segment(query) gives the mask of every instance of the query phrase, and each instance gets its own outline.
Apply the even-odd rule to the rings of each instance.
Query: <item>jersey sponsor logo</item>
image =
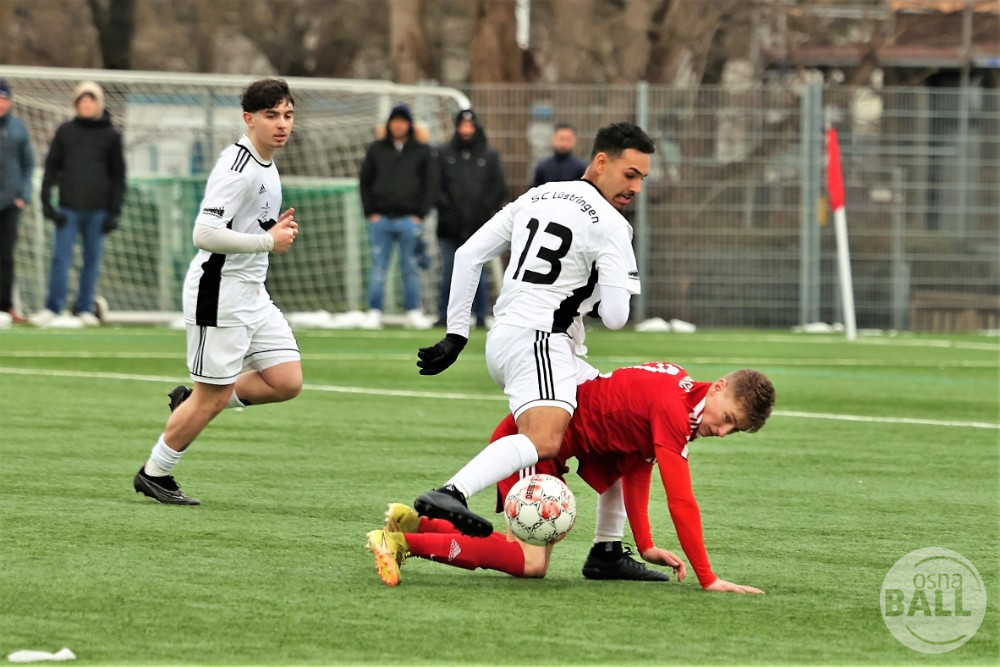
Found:
[[[271,228],[275,226],[277,221],[272,218],[267,220],[258,219],[258,223],[263,230],[266,231],[270,230]]]
[[[639,277],[639,273],[637,270],[633,270],[628,272],[628,278],[632,279],[633,280],[639,280],[640,276]]]
[[[202,213],[221,219],[224,215],[225,211],[224,207],[207,207],[202,209]]]

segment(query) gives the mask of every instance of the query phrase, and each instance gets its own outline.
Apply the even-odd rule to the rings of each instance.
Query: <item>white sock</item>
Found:
[[[599,495],[595,528],[595,543],[622,541],[624,534],[624,528],[627,516],[624,505],[622,486],[620,478],[603,493]]]
[[[152,449],[150,456],[143,468],[148,476],[159,477],[170,475],[173,469],[179,461],[184,452],[171,449],[164,440],[164,436],[162,433],[157,442]]]
[[[246,407],[244,403],[241,402],[234,388],[229,398],[226,407],[223,409],[236,408],[242,408]]]
[[[538,460],[537,450],[529,438],[521,433],[501,438],[490,444],[477,455],[446,483],[453,485],[467,498],[504,479],[524,468],[535,464]]]

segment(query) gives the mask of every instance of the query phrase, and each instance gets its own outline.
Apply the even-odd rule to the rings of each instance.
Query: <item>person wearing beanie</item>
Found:
[[[73,250],[77,234],[83,239],[83,266],[80,272],[78,289],[73,311],[86,325],[98,325],[94,302],[106,235],[117,228],[125,193],[125,165],[121,133],[113,126],[105,107],[104,92],[98,84],[89,81],[79,84],[74,91],[72,101],[76,117],[60,126],[52,140],[46,160],[41,191],[42,213],[56,224],[45,309],[30,318],[35,324],[45,325],[62,312],[67,302],[69,272],[73,259]],[[52,204],[51,191],[53,186],[59,187],[58,206]]]
[[[576,180],[582,178],[588,164],[572,153],[577,141],[577,134],[573,126],[561,122],[555,129],[552,137],[553,155],[539,163],[536,167],[533,178],[532,187],[536,187],[549,182]]]
[[[438,219],[437,234],[442,265],[437,326],[446,326],[446,320],[455,251],[498,210],[506,200],[506,184],[503,170],[498,152],[489,145],[484,131],[473,109],[465,109],[458,113],[455,121],[456,129],[452,138],[438,148],[438,162],[440,170],[440,187],[437,202]],[[489,287],[487,273],[483,270],[473,304],[477,327],[485,328],[489,305]]]
[[[424,219],[434,204],[437,186],[437,171],[431,148],[416,138],[412,112],[406,104],[398,104],[391,109],[385,128],[385,135],[369,146],[359,173],[359,187],[365,216],[369,221],[372,256],[368,294],[369,312],[363,328],[381,328],[386,277],[394,246],[398,246],[403,287],[403,296],[407,326],[420,329],[430,328],[431,322],[423,313],[420,306],[419,246],[422,239]]]
[[[34,157],[29,135],[23,121],[11,113],[12,99],[11,87],[6,79],[0,78],[0,313],[8,315],[13,322],[21,323],[26,320],[14,310],[13,297],[14,269],[14,251],[18,234],[18,221],[20,213],[31,197],[31,183],[34,166]]]

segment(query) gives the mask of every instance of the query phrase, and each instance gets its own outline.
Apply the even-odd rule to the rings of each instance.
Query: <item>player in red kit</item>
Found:
[[[706,590],[758,594],[761,590],[719,579],[712,571],[705,548],[699,509],[693,493],[688,463],[689,444],[698,437],[723,437],[736,431],[757,432],[768,419],[776,397],[772,383],[760,372],[747,369],[732,372],[714,382],[695,382],[681,366],[668,363],[649,363],[617,370],[584,383],[578,389],[578,408],[565,434],[558,455],[519,472],[497,484],[498,512],[507,493],[521,476],[544,472],[561,478],[568,471],[567,460],[577,458],[579,476],[600,494],[621,479],[626,511],[639,553],[646,562],[672,567],[680,581],[686,577],[686,566],[673,554],[654,545],[648,513],[652,465],[659,467],[672,520],[682,547],[702,587]],[[389,585],[399,584],[399,566],[410,555],[470,569],[481,567],[498,570],[519,577],[544,577],[554,545],[532,546],[498,532],[486,537],[465,536],[446,520],[421,517],[405,506],[393,503],[386,514],[386,528],[368,533],[368,548],[374,552],[380,577]],[[494,430],[493,442],[517,430],[511,415]]]

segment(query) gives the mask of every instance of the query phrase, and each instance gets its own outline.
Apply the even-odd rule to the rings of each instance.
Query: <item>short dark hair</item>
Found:
[[[759,431],[764,425],[771,413],[776,397],[776,393],[772,383],[763,373],[752,369],[742,369],[728,374],[726,378],[732,391],[732,396],[742,406],[746,413],[747,427],[740,430],[751,433]]]
[[[243,111],[251,113],[275,107],[286,99],[289,105],[294,106],[294,100],[286,81],[278,79],[267,78],[253,82],[242,91],[241,100]]]
[[[569,130],[575,134],[577,133],[575,127],[568,123],[563,122],[556,124],[553,132],[557,132],[561,130]]]
[[[651,154],[655,152],[655,146],[649,136],[640,128],[632,123],[620,122],[601,128],[597,133],[591,155],[592,160],[598,153],[602,152],[614,158],[618,158],[626,149],[634,149],[646,154]]]

